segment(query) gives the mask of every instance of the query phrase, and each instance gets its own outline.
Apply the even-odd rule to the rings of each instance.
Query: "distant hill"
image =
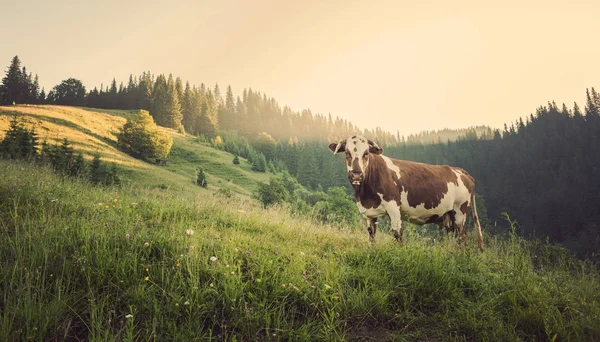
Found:
[[[72,142],[75,149],[80,150],[89,158],[95,153],[100,153],[103,160],[117,163],[132,178],[142,179],[144,184],[152,188],[178,187],[187,191],[202,191],[197,187],[191,186],[197,167],[202,167],[208,176],[209,190],[227,189],[240,194],[249,195],[253,192],[259,181],[265,181],[269,178],[267,174],[252,171],[249,163],[241,157],[241,165],[232,165],[232,154],[212,148],[208,143],[200,141],[195,137],[179,133],[171,129],[160,127],[158,128],[168,133],[174,138],[174,144],[166,165],[162,166],[145,163],[116,149],[117,133],[128,117],[134,114],[136,110],[110,110],[49,105],[19,105],[17,106],[0,106],[0,139],[2,138],[12,116],[16,115],[25,119],[30,125],[34,126],[41,141],[45,139],[52,144],[59,143],[65,138]]]
[[[404,141],[408,144],[432,144],[441,142],[456,141],[462,138],[474,138],[475,136],[479,138],[486,137],[492,137],[493,131],[491,127],[483,125],[481,126],[477,126],[459,129],[446,129],[430,131],[423,131],[416,134],[411,134],[406,137]]]

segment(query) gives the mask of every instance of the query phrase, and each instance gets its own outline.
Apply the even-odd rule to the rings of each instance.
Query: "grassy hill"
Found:
[[[540,242],[527,242],[512,234],[502,237],[486,236],[487,251],[479,253],[473,240],[463,249],[446,236],[428,237],[418,230],[408,229],[405,244],[398,245],[389,234],[379,232],[375,246],[369,246],[367,233],[361,229],[323,225],[300,217],[291,217],[285,208],[264,209],[248,196],[229,197],[191,185],[195,166],[200,163],[209,173],[211,184],[248,194],[264,174],[252,173],[246,164],[232,172],[231,156],[172,131],[175,147],[166,167],[142,163],[114,150],[114,134],[130,113],[47,106],[0,107],[0,120],[6,125],[6,114],[16,112],[38,122],[40,135],[49,139],[63,139],[56,131],[69,135],[77,147],[90,153],[98,150],[127,170],[128,182],[118,187],[96,187],[81,181],[61,178],[46,168],[0,159],[0,340],[68,341],[192,341],[197,340],[258,341],[388,341],[474,341],[559,340],[587,341],[600,340],[600,276],[595,265],[572,258],[564,249]]]
[[[252,171],[248,162],[241,157],[241,165],[232,165],[233,156],[226,152],[217,150],[193,137],[184,135],[170,129],[160,127],[173,137],[174,142],[172,151],[165,166],[158,166],[142,162],[116,149],[117,134],[128,117],[133,115],[134,111],[98,109],[43,105],[21,105],[17,106],[0,106],[0,139],[3,135],[13,114],[23,118],[31,125],[34,126],[41,140],[46,139],[49,143],[58,144],[65,138],[72,142],[75,148],[83,152],[90,158],[95,153],[100,153],[104,160],[117,163],[125,170],[129,179],[140,180],[148,187],[159,188],[173,187],[181,191],[201,191],[200,189],[189,186],[194,178],[197,167],[202,167],[208,175],[209,190],[228,189],[239,194],[250,195],[256,187],[258,181],[267,181],[268,175]]]

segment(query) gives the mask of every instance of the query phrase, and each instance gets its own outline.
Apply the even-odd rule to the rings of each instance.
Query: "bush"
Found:
[[[137,158],[147,161],[154,159],[166,159],[171,149],[173,142],[172,137],[166,133],[159,131],[154,121],[148,111],[141,110],[138,114],[127,122],[121,129],[121,131],[118,135],[118,147],[123,151]]]
[[[253,156],[252,161],[252,168],[250,168],[254,171],[261,172],[266,172],[267,170],[267,162],[265,156],[261,153],[257,153],[257,154]]]
[[[196,184],[202,187],[206,188],[208,184],[207,181],[206,176],[202,168],[198,168],[196,182]]]
[[[233,161],[232,161],[234,165],[239,165],[240,163],[239,157],[236,155],[235,154]]]
[[[9,123],[9,128],[6,132],[4,139],[0,143],[0,153],[4,158],[15,159],[29,159],[37,155],[37,136],[33,128],[30,130],[26,129],[24,123],[18,120],[16,116],[14,116]]]
[[[281,203],[288,202],[290,198],[290,194],[286,188],[283,181],[279,178],[271,177],[268,184],[264,183],[259,183],[256,195],[256,197],[263,205],[265,208],[269,205]]]

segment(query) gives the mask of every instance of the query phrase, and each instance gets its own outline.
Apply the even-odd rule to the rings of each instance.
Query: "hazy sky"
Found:
[[[280,104],[345,118],[364,128],[379,126],[389,131],[407,134],[428,130],[486,124],[497,127],[529,114],[549,100],[572,107],[574,100],[583,108],[586,87],[600,88],[600,1],[480,1],[251,1],[154,1],[144,0],[66,1],[0,0],[0,31],[3,37],[0,47],[0,66],[7,68],[13,55],[18,55],[28,70],[38,74],[46,91],[68,77],[78,78],[89,88],[109,83],[114,77],[125,82],[131,72],[137,75],[146,70],[156,73],[170,73],[196,84],[231,86],[236,96],[249,87],[276,98]]]

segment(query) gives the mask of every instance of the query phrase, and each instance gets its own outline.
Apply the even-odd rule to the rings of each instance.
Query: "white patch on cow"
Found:
[[[375,218],[383,215],[387,212],[382,204],[375,208],[365,208],[359,200],[357,203],[356,203],[360,213],[366,217],[371,218]]]
[[[389,157],[382,155],[381,156],[385,162],[387,167],[396,174],[396,175],[399,180],[401,176],[400,173],[400,168],[392,162],[392,161]]]
[[[438,206],[430,209],[425,209],[425,203],[421,203],[415,207],[411,207],[408,203],[408,191],[400,191],[402,207],[401,208],[402,214],[410,221],[421,224],[426,222],[431,216],[436,215],[441,217],[447,212],[453,210],[456,212],[457,222],[460,222],[464,216],[460,210],[461,205],[466,202],[470,202],[470,194],[460,177],[462,172],[455,170],[453,170],[457,176],[458,186],[453,182],[447,183],[448,190],[447,193],[443,194]]]
[[[360,171],[364,173],[368,165],[365,165],[363,158],[364,153],[369,150],[369,146],[367,141],[365,138],[356,136],[356,138],[348,138],[346,141],[346,152],[350,154],[351,158],[349,163],[346,163],[348,172],[352,171],[353,163],[358,160],[358,164]]]

